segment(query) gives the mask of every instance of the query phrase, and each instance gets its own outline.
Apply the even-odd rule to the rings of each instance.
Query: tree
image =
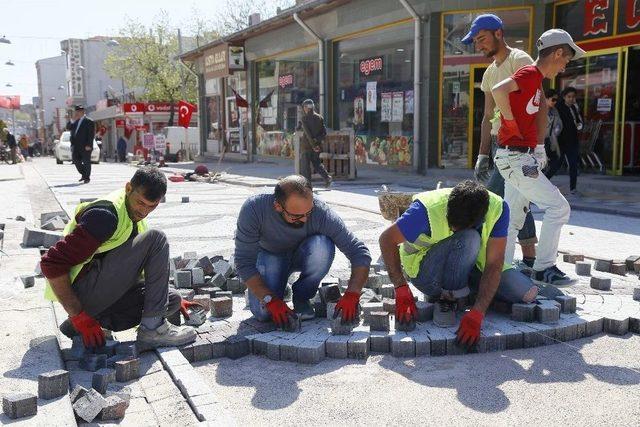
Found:
[[[119,44],[107,57],[105,61],[105,69],[110,76],[114,78],[123,79],[127,87],[141,90],[140,99],[146,101],[163,101],[170,102],[174,106],[181,98],[193,103],[197,100],[197,79],[192,72],[196,70],[194,64],[186,64],[189,70],[178,62],[179,47],[177,31],[169,25],[167,13],[161,13],[150,28],[146,28],[133,20],[129,20],[120,31],[117,40]],[[172,127],[174,119],[174,109],[172,107],[168,125]]]
[[[283,9],[291,7],[295,4],[295,0],[226,0],[225,6],[220,8],[215,20],[218,33],[224,36],[240,31],[249,26],[249,16],[254,13],[260,13],[262,19],[267,19],[275,15],[278,8]]]

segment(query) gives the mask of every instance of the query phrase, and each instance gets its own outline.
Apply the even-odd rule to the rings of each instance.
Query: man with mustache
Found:
[[[341,313],[343,321],[350,321],[356,318],[360,293],[368,277],[371,258],[368,248],[348,230],[341,218],[322,201],[315,198],[309,180],[299,175],[292,175],[282,179],[277,183],[273,194],[258,194],[247,199],[241,208],[237,223],[234,260],[237,272],[249,289],[249,306],[255,317],[262,321],[272,320],[277,326],[287,326],[290,315],[296,315],[302,320],[315,318],[315,312],[309,300],[314,296],[322,280],[329,271],[333,261],[336,247],[351,261],[351,275],[347,289],[336,307],[336,311]],[[292,284],[293,298],[293,311],[283,300],[288,279],[292,272],[300,272],[298,280]]]

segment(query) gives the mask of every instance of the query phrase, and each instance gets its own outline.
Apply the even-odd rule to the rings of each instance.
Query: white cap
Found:
[[[540,37],[536,43],[538,50],[539,51],[546,48],[566,44],[570,46],[575,52],[575,53],[572,59],[575,60],[584,56],[586,52],[575,44],[570,34],[564,30],[560,29],[551,29],[544,32]]]

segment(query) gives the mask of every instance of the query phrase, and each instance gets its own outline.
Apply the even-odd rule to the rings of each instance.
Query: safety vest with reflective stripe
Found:
[[[66,226],[63,232],[64,236],[68,235],[76,228],[77,224],[76,220],[85,209],[99,205],[114,207],[117,215],[118,221],[116,229],[112,236],[100,245],[96,251],[90,257],[80,264],[73,266],[70,271],[70,277],[71,283],[73,283],[85,264],[89,263],[93,258],[97,254],[103,253],[114,249],[125,243],[129,238],[133,230],[133,222],[129,217],[126,205],[126,194],[124,188],[113,192],[97,200],[90,202],[81,203],[77,206],[74,217]],[[57,299],[47,280],[45,290],[45,298],[52,301],[56,301]],[[137,228],[138,234],[145,232],[148,228],[146,221],[142,220],[137,223]]]
[[[420,234],[414,243],[405,242],[399,246],[399,252],[403,269],[410,278],[415,278],[418,274],[421,262],[431,246],[447,238],[453,234],[449,226],[447,218],[447,206],[451,188],[425,192],[414,195],[413,200],[418,200],[425,206],[432,235]],[[476,265],[480,271],[484,270],[486,259],[486,248],[492,229],[502,214],[503,206],[503,199],[489,191],[490,198],[488,210],[481,230],[481,244],[476,261]],[[503,265],[503,271],[511,267]]]

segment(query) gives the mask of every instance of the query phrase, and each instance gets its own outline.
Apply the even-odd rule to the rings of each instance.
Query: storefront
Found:
[[[353,129],[355,134],[356,161],[361,164],[368,164],[404,168],[413,166],[414,64],[414,29],[412,19],[401,22],[338,39],[334,43],[334,89],[333,99],[334,129]]]
[[[579,0],[557,2],[553,6],[554,26],[566,29],[587,53],[585,58],[570,63],[565,72],[558,76],[554,84],[559,91],[570,86],[577,89],[577,99],[584,121],[581,137],[581,155],[583,169],[590,169],[616,175],[640,173],[640,79],[634,78],[634,74],[640,67],[640,2],[628,0],[593,1]]]

